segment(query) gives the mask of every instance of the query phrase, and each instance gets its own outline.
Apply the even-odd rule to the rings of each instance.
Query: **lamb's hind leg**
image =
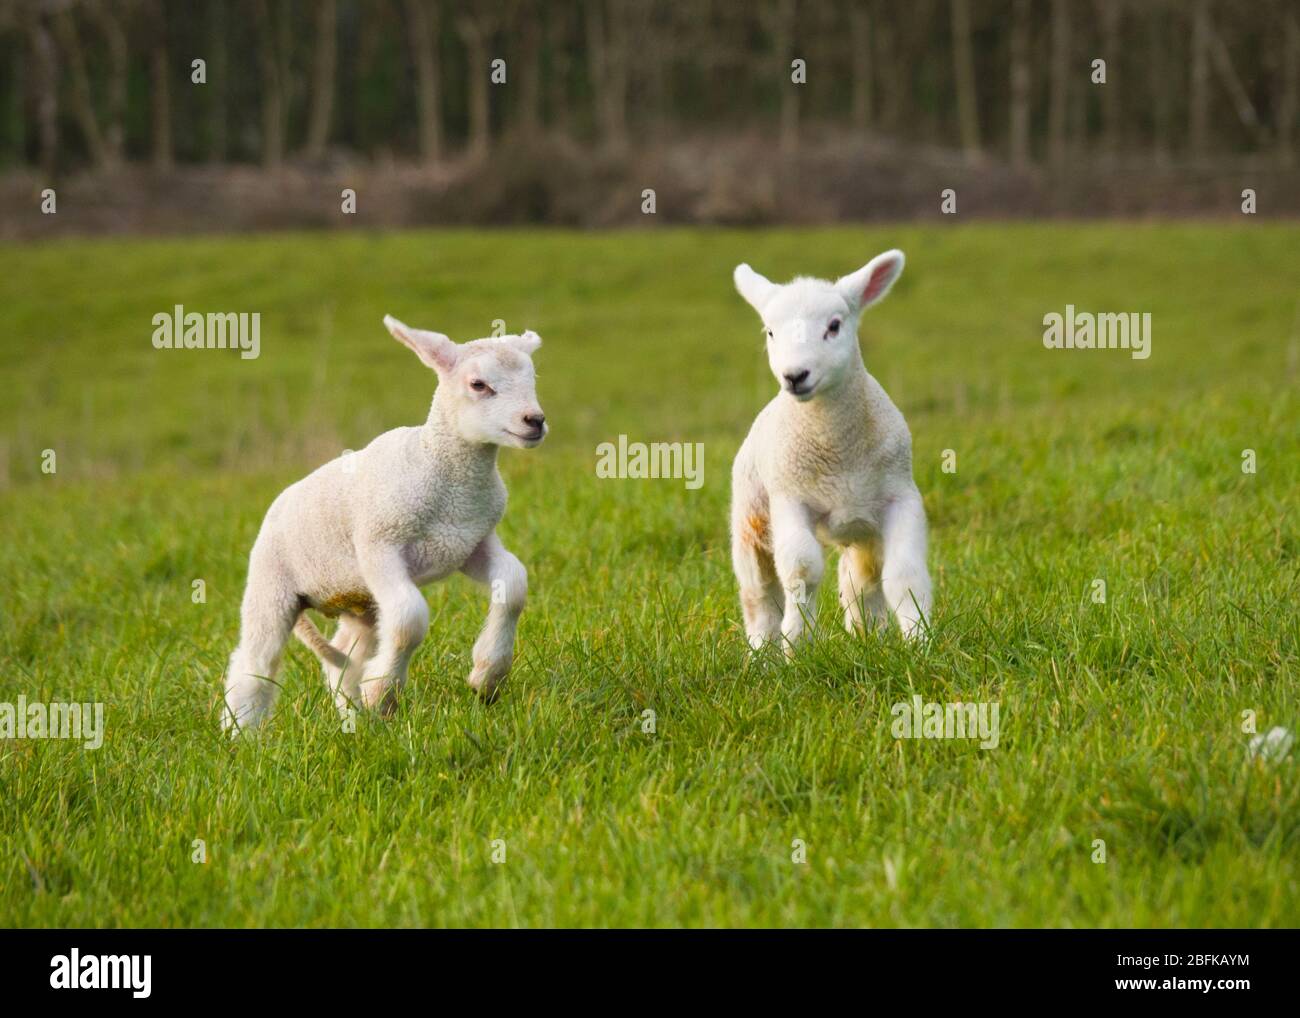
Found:
[[[240,730],[256,728],[270,711],[279,689],[275,680],[284,647],[300,610],[297,598],[286,590],[261,588],[251,577],[241,608],[240,641],[230,660],[225,681],[225,710],[223,716],[223,729],[235,736]]]
[[[919,493],[914,491],[894,500],[885,511],[882,528],[883,557],[882,580],[883,593],[889,610],[893,612],[905,637],[911,639],[922,635],[930,617],[932,599],[930,579],[926,565],[927,530],[924,509]]]
[[[342,669],[329,662],[323,662],[325,678],[340,713],[362,704],[361,681],[366,664],[375,651],[377,642],[376,619],[374,615],[360,616],[345,614],[340,617],[338,626],[329,643],[346,658],[346,666]]]
[[[876,548],[868,543],[845,547],[839,560],[838,571],[839,602],[844,612],[844,626],[850,632],[864,633],[870,630],[880,631],[888,625],[888,614],[881,585],[880,562]]]
[[[397,548],[367,549],[359,556],[363,577],[378,606],[377,617],[378,640],[375,654],[363,667],[365,677],[360,684],[361,700],[366,707],[388,716],[395,710],[398,695],[406,680],[410,660],[427,632],[429,621],[429,609],[422,593],[412,581],[402,556]]]

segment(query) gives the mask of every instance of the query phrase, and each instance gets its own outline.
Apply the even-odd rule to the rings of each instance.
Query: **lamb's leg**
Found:
[[[399,549],[392,547],[359,549],[358,559],[367,587],[377,602],[377,647],[373,656],[363,667],[365,677],[360,684],[361,701],[367,707],[388,716],[395,710],[398,695],[406,680],[410,660],[427,632],[429,621],[429,609],[422,593],[412,581]]]
[[[882,586],[888,608],[894,613],[903,634],[910,639],[923,635],[930,615],[932,599],[930,579],[926,565],[927,530],[924,509],[919,493],[912,492],[894,500],[884,512],[882,530],[883,557]]]
[[[767,643],[779,639],[784,605],[784,597],[770,548],[770,523],[766,516],[744,513],[732,522],[732,562],[738,585],[746,634],[750,647],[758,651]]]
[[[348,658],[346,668],[340,669],[327,662],[323,664],[327,685],[334,696],[337,707],[341,714],[362,703],[361,690],[361,680],[366,664],[375,651],[377,639],[375,620],[369,617],[365,618],[345,613],[340,618],[337,629],[329,643]]]
[[[881,586],[880,563],[873,547],[866,544],[845,547],[838,563],[839,602],[844,612],[844,626],[850,632],[864,633],[869,629],[880,631],[888,624],[888,614]]]
[[[774,552],[776,571],[785,594],[785,603],[781,632],[786,644],[786,655],[793,655],[799,642],[811,635],[816,609],[816,594],[824,572],[824,554],[805,508],[795,500],[784,498],[773,498],[771,503]]]
[[[497,535],[493,533],[483,540],[462,567],[462,571],[472,579],[489,587],[491,600],[486,622],[472,650],[473,669],[467,681],[485,701],[491,701],[512,665],[517,622],[526,601],[527,587],[527,572],[521,562],[505,548]]]
[[[251,576],[241,609],[240,641],[231,658],[226,677],[223,729],[233,735],[244,729],[253,729],[261,723],[272,707],[279,688],[275,681],[283,650],[300,610],[295,597],[287,591],[263,588]]]

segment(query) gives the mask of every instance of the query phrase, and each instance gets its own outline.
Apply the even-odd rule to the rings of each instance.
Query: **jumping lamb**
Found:
[[[430,411],[423,426],[398,428],[380,435],[364,449],[333,460],[283,491],[270,506],[251,552],[248,579],[242,605],[240,643],[231,658],[226,680],[224,728],[233,732],[258,726],[272,707],[277,689],[274,677],[291,630],[321,659],[328,685],[341,713],[357,704],[391,714],[413,655],[429,627],[429,608],[419,588],[459,570],[491,590],[491,603],[484,627],[473,648],[469,685],[489,701],[511,667],[517,622],[527,593],[527,570],[494,533],[508,500],[496,463],[499,446],[534,448],[548,431],[537,397],[531,355],[542,343],[533,331],[457,344],[443,334],[411,328],[385,316],[386,328],[439,376]],[[340,620],[335,635],[328,642],[304,613],[308,607]]]
[[[824,571],[823,544],[842,547],[837,577],[845,627],[852,632],[884,627],[891,611],[906,638],[923,634],[931,611],[931,585],[926,565],[927,526],[922,500],[912,475],[911,436],[901,413],[864,366],[857,337],[860,313],[885,296],[904,268],[904,253],[891,249],[835,283],[805,277],[778,286],[743,263],[734,270],[735,287],[763,319],[769,365],[782,389],[757,417],[733,464],[731,521],[733,558],[748,641],[753,649],[781,640],[788,655],[810,634],[817,589]]]

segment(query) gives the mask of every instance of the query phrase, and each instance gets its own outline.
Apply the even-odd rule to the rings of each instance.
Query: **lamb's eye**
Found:
[[[774,337],[771,329],[765,329],[767,341],[771,341]]]
[[[477,392],[491,392],[491,389],[486,382],[480,379],[475,379],[470,384],[471,389]]]
[[[827,329],[827,336],[837,336],[841,325],[840,319],[832,319],[829,323]]]

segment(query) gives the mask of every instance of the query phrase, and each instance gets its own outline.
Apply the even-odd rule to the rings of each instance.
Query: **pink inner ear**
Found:
[[[894,274],[897,263],[891,260],[874,270],[862,296],[862,302],[865,306],[878,297],[888,285]]]

